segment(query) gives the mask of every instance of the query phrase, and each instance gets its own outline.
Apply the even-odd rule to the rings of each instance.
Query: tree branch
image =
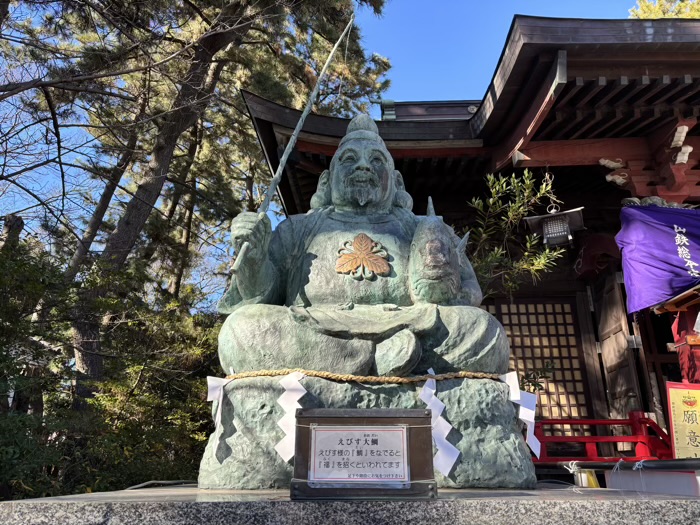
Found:
[[[63,215],[65,208],[65,202],[66,188],[65,184],[66,180],[65,172],[62,159],[62,151],[63,151],[59,124],[57,115],[55,105],[48,88],[43,87],[42,90],[50,112],[53,124],[53,130],[57,143],[57,153],[56,157],[58,162],[61,178],[61,193],[62,197],[61,202],[61,208],[60,215]]]
[[[206,23],[210,26],[212,25],[212,21],[208,18],[198,6],[189,0],[184,0],[184,3],[189,7]]]
[[[56,219],[59,223],[63,225],[70,234],[80,241],[80,236],[72,229],[70,225],[61,218],[61,216],[57,215],[48,204],[46,204],[44,200],[31,190],[17,181],[15,180],[8,180],[9,183],[14,185],[29,195],[42,205],[46,211]]]

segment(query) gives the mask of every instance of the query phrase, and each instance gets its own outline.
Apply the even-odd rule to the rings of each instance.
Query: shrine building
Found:
[[[471,197],[484,194],[486,173],[516,174],[527,168],[539,178],[551,172],[557,197],[563,201],[562,210],[582,207],[584,230],[572,233],[573,240],[555,272],[548,274],[535,286],[527,283],[511,297],[490,297],[483,305],[504,324],[512,347],[512,368],[522,373],[553,363],[553,370],[539,394],[539,419],[626,418],[631,411],[643,411],[665,428],[668,417],[665,383],[690,378],[694,358],[693,341],[690,327],[681,335],[676,316],[689,326],[694,322],[700,298],[693,287],[679,292],[679,297],[629,315],[627,310],[621,256],[614,237],[620,230],[623,198],[659,197],[669,202],[700,205],[700,20],[589,20],[515,16],[490,85],[481,100],[397,102],[384,100],[378,128],[414,201],[414,213],[423,215],[430,195],[438,214],[458,229],[469,227]],[[347,119],[309,115],[286,167],[278,192],[286,215],[307,212],[321,172],[326,169],[348,125]],[[244,97],[271,170],[275,171],[301,112],[244,92]],[[547,432],[563,436],[596,434],[597,430],[589,425],[553,425]]]

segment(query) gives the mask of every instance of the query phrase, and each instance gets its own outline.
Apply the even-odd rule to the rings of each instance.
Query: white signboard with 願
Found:
[[[311,453],[308,478],[309,483],[317,483],[348,484],[355,483],[392,484],[409,482],[409,474],[407,452],[407,425],[377,426],[337,426],[311,425]]]

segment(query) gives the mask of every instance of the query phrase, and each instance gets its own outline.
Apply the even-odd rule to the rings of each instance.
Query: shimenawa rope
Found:
[[[473,379],[487,379],[498,380],[500,375],[488,373],[463,371],[438,374],[428,374],[417,376],[406,377],[384,376],[359,376],[351,374],[340,374],[324,371],[309,370],[297,368],[293,369],[267,370],[250,371],[225,376],[227,380],[232,380],[256,377],[273,376],[282,376],[297,372],[310,377],[316,377],[333,381],[340,382],[374,383],[385,384],[402,384],[422,382],[430,379],[443,380],[466,378]]]

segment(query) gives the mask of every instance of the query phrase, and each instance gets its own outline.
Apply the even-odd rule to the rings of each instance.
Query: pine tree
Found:
[[[158,478],[193,478],[211,422],[205,398],[205,375],[217,374],[216,339],[219,318],[205,310],[213,291],[224,286],[221,266],[231,262],[226,250],[228,223],[242,209],[257,209],[269,181],[270,173],[240,95],[241,88],[296,108],[303,106],[332,44],[346,25],[354,4],[350,1],[311,0],[304,3],[165,0],[134,2],[34,0],[0,4],[0,210],[20,213],[27,223],[22,237],[8,235],[0,254],[0,287],[11,309],[0,312],[0,330],[11,317],[12,330],[0,331],[0,388],[18,392],[11,404],[0,397],[0,498],[52,495],[89,490],[111,490]],[[386,59],[364,54],[356,27],[323,85],[315,112],[344,116],[366,109],[370,99],[388,88]],[[380,12],[382,0],[361,1]],[[83,411],[71,410],[77,398]]]
[[[646,19],[671,18],[700,18],[700,2],[697,0],[637,0],[637,6],[630,10],[630,14],[631,18]]]
[[[255,209],[270,177],[238,91],[244,87],[276,101],[298,107],[304,102],[329,49],[352,12],[353,2],[320,0],[294,4],[279,1],[241,2],[159,0],[148,4],[87,1],[44,0],[18,3],[3,16],[0,55],[6,82],[0,85],[0,121],[0,144],[7,153],[3,158],[3,189],[8,197],[37,201],[31,208],[49,217],[55,239],[62,235],[61,249],[70,259],[64,275],[66,282],[79,284],[73,343],[79,369],[92,379],[101,377],[100,327],[104,313],[100,305],[113,272],[129,270],[129,265],[149,263],[157,287],[178,300],[184,280],[200,259],[203,245],[224,258],[225,251],[216,245],[221,236],[203,230],[226,231],[226,223],[242,208]],[[343,55],[331,71],[316,108],[320,113],[348,115],[366,107],[369,98],[387,88],[389,82],[381,79],[389,65],[382,57],[365,57],[355,29]],[[50,183],[37,189],[32,178],[42,175]],[[44,322],[52,304],[51,300],[40,309]],[[367,1],[378,13],[380,1]]]

